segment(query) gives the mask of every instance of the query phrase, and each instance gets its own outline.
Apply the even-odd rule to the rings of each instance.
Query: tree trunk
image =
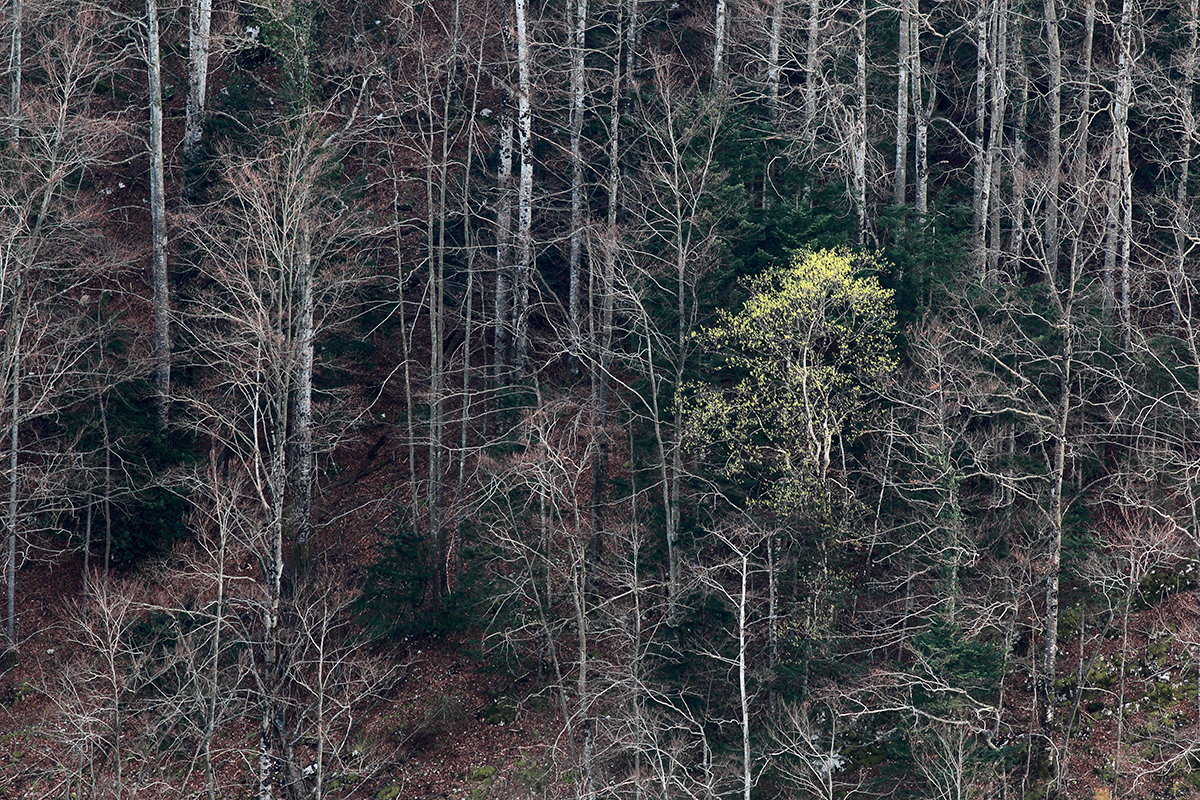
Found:
[[[972,228],[973,244],[981,277],[986,270],[984,250],[985,224],[984,192],[985,170],[985,138],[987,115],[987,87],[989,52],[989,21],[987,12],[988,0],[976,0],[976,12],[974,22],[976,61],[974,96],[975,104],[972,186]]]
[[[499,148],[497,174],[498,194],[496,216],[496,268],[494,302],[494,376],[497,387],[503,382],[507,367],[511,364],[512,249],[514,124],[511,107],[511,94],[505,89],[501,102]]]
[[[152,270],[155,347],[155,378],[157,394],[156,421],[160,433],[166,431],[171,391],[170,382],[171,375],[168,278],[166,257],[167,239],[165,208],[162,130],[163,126],[162,107],[161,72],[157,0],[147,0],[148,33],[147,38],[148,76],[150,99],[150,143],[151,155],[150,182],[150,204],[152,235]]]
[[[1175,249],[1175,275],[1172,282],[1179,287],[1174,292],[1177,322],[1183,319],[1181,305],[1177,301],[1187,284],[1187,258],[1190,251],[1189,231],[1191,218],[1188,185],[1193,140],[1197,132],[1196,118],[1193,110],[1195,81],[1200,50],[1198,39],[1198,29],[1200,25],[1200,4],[1195,0],[1190,0],[1187,25],[1189,39],[1188,50],[1183,62],[1181,79],[1177,86],[1181,119],[1180,154],[1178,160],[1180,169],[1175,191],[1174,237]]]
[[[8,332],[8,338],[12,340],[10,360],[11,368],[11,400],[9,430],[9,498],[7,520],[7,550],[6,577],[7,599],[6,636],[8,649],[14,651],[18,648],[15,633],[15,574],[18,513],[17,490],[18,485],[20,408],[20,377],[22,369],[20,347],[21,324],[14,314],[15,330]],[[14,308],[19,308],[16,304],[20,295],[20,289],[14,299]],[[24,282],[19,275],[18,281]]]
[[[725,60],[727,19],[728,15],[727,0],[716,0],[714,31],[712,91],[716,94],[722,90],[725,80]]]
[[[782,70],[780,60],[784,10],[785,0],[773,0],[771,7],[771,12],[768,47],[768,64],[767,68],[768,100],[770,119],[773,127],[778,131],[781,120],[780,95]]]
[[[747,610],[748,604],[747,587],[749,575],[749,552],[742,552],[740,575],[741,581],[738,608],[738,655],[737,659],[742,742],[742,766],[743,800],[750,800],[753,784],[751,749],[751,729],[749,711],[750,697],[747,682],[748,649],[747,636]]]
[[[910,16],[909,44],[911,61],[910,74],[913,107],[916,115],[914,148],[915,194],[914,209],[919,218],[928,213],[928,136],[932,106],[934,101],[932,84],[930,88],[930,96],[927,101],[925,97],[920,31],[921,23],[919,12]],[[916,0],[910,0],[916,9]]]
[[[806,178],[802,190],[802,198],[807,204],[811,199],[813,165],[815,161],[816,138],[817,134],[816,124],[818,84],[822,78],[819,74],[819,35],[821,23],[821,9],[820,0],[808,0],[808,7],[804,97],[803,103],[805,147],[804,154],[809,163],[809,174]]]
[[[1046,166],[1047,180],[1044,228],[1045,248],[1045,261],[1049,269],[1057,269],[1059,258],[1059,197],[1061,162],[1061,126],[1062,57],[1059,40],[1059,22],[1057,12],[1057,0],[1043,0],[1044,22],[1048,55],[1048,98],[1047,159]]]
[[[435,164],[431,154],[426,170],[427,242],[429,317],[429,368],[430,372],[426,500],[428,520],[428,543],[432,582],[431,602],[434,614],[438,614],[445,583],[444,564],[444,536],[441,515],[443,485],[444,371],[443,361],[444,319],[445,183],[448,144],[444,133],[442,140],[440,176],[435,176]],[[435,181],[440,178],[440,193],[435,195]]]
[[[532,198],[533,182],[531,57],[527,27],[527,0],[514,0],[515,10],[518,84],[517,101],[517,126],[520,163],[517,204],[516,259],[516,277],[513,297],[515,336],[515,366],[522,371],[528,367],[528,346],[529,302],[533,268],[532,215]]]
[[[310,234],[307,219],[301,218],[296,259],[297,273],[296,278],[300,311],[297,338],[299,360],[296,374],[294,421],[294,451],[296,477],[294,565],[298,576],[301,580],[310,573],[313,529],[312,514],[312,495],[314,470],[312,446],[312,392],[315,336],[313,282]]]
[[[570,144],[572,164],[571,187],[571,213],[569,237],[569,313],[570,339],[569,350],[572,369],[578,371],[578,362],[582,349],[581,337],[583,328],[580,317],[580,280],[584,219],[583,162],[581,149],[585,96],[585,42],[588,17],[588,0],[574,0],[568,4],[569,11],[573,11],[570,21],[571,57],[570,80]]]
[[[22,33],[23,0],[12,0],[12,27],[10,43],[9,75],[10,85],[9,109],[11,125],[11,135],[14,146],[18,146],[20,138],[20,124],[19,117],[21,105],[21,93],[23,72]]]
[[[1026,230],[1026,201],[1028,193],[1028,172],[1026,160],[1026,144],[1029,92],[1029,81],[1028,68],[1021,49],[1021,33],[1019,25],[1011,38],[1013,50],[1013,61],[1018,71],[1017,110],[1013,136],[1012,177],[1012,222],[1008,252],[1012,262],[1012,270],[1016,270],[1024,257]]]
[[[909,38],[912,21],[911,5],[916,0],[903,0],[899,14],[897,109],[895,166],[893,194],[893,205],[903,206],[906,198],[909,131],[908,111],[910,102],[909,92],[910,44]]]
[[[1009,8],[1007,0],[992,0],[992,17],[995,28],[990,39],[992,96],[991,119],[985,158],[985,171],[983,191],[983,215],[989,228],[985,245],[984,278],[988,281],[994,281],[998,270],[1000,249],[1000,224],[999,203],[994,200],[996,181],[1001,168],[1008,89],[1007,78],[1007,49]]]
[[[867,150],[868,146],[866,129],[867,121],[867,65],[866,61],[867,49],[867,15],[866,0],[862,0],[858,13],[857,32],[858,46],[856,54],[856,81],[852,152],[853,170],[853,203],[857,217],[856,240],[860,246],[866,246],[870,237],[868,228],[867,189]]]
[[[212,0],[190,0],[188,66],[188,92],[185,125],[182,149],[185,161],[192,164],[196,161],[203,134],[203,128],[209,60]]]

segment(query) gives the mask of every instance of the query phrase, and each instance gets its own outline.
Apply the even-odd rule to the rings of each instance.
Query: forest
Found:
[[[702,798],[1103,800],[1200,797],[1200,246],[1197,0],[6,0],[0,15],[9,53],[0,139],[0,531],[6,591],[0,650],[0,798],[332,798]]]

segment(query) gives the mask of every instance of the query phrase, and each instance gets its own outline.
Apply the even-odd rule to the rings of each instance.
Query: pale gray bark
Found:
[[[1194,140],[1197,134],[1196,118],[1193,110],[1195,81],[1200,50],[1198,39],[1198,29],[1200,25],[1200,9],[1197,0],[1190,0],[1187,23],[1188,31],[1188,48],[1182,64],[1182,75],[1177,87],[1181,120],[1179,175],[1175,191],[1174,229],[1176,282],[1182,287],[1186,278],[1186,262],[1192,246],[1187,238],[1190,218],[1188,184]]]
[[[808,0],[808,15],[806,23],[805,81],[803,99],[803,114],[804,150],[806,156],[810,161],[815,158],[817,131],[817,108],[818,86],[822,78],[820,74],[819,37],[821,22],[821,0]],[[811,197],[812,180],[809,176],[805,181],[802,191],[803,200],[808,203]]]
[[[1057,0],[1043,0],[1044,28],[1047,49],[1048,87],[1047,105],[1048,111],[1046,177],[1044,219],[1044,259],[1049,268],[1057,269],[1060,245],[1059,214],[1060,206],[1059,196],[1061,177],[1061,138],[1062,124],[1061,103],[1063,62],[1060,46]]]
[[[858,10],[858,19],[856,29],[858,46],[855,57],[856,69],[852,141],[852,197],[857,219],[856,240],[859,245],[866,245],[869,239],[867,197],[867,100],[867,13],[866,0],[862,0]]]
[[[582,132],[585,107],[585,42],[588,19],[588,0],[574,0],[568,4],[570,39],[571,43],[569,131],[572,164],[571,185],[571,210],[569,240],[569,295],[570,353],[573,369],[577,369],[576,363],[582,350],[582,330],[580,299],[580,280],[585,216],[582,144]]]
[[[167,425],[171,392],[171,369],[168,273],[167,268],[167,229],[166,225],[162,134],[163,130],[161,72],[157,0],[147,0],[147,56],[150,99],[150,196],[155,357],[155,378],[157,394],[156,421],[160,431],[165,431]]]
[[[985,158],[985,170],[983,187],[982,214],[989,228],[985,245],[984,276],[987,281],[994,280],[998,269],[1000,249],[1000,222],[999,203],[995,201],[996,184],[1001,168],[1008,93],[1007,73],[1008,69],[1007,58],[1008,21],[1009,9],[1007,0],[991,0],[991,14],[995,30],[990,38],[991,84],[992,88],[990,125]]]
[[[754,782],[752,773],[750,703],[750,696],[747,681],[748,649],[747,633],[748,583],[750,569],[748,552],[744,550],[741,554],[741,564],[740,575],[741,583],[738,604],[738,655],[737,659],[742,742],[742,766],[743,800],[750,800]]]
[[[771,7],[770,27],[768,37],[768,63],[767,67],[768,101],[771,122],[777,129],[780,122],[781,113],[780,104],[781,64],[781,46],[785,0],[773,0]]]
[[[898,65],[896,141],[893,204],[901,207],[906,201],[909,133],[909,73],[911,56],[909,38],[910,34],[913,0],[902,0],[899,18],[898,51]]]
[[[725,51],[727,47],[728,7],[728,0],[716,0],[714,31],[713,60],[713,73],[712,88],[715,93],[723,88],[725,81]]]
[[[427,280],[426,295],[429,299],[429,374],[427,459],[426,506],[428,529],[429,563],[433,577],[432,604],[434,613],[438,613],[445,584],[444,533],[442,522],[443,477],[444,469],[444,358],[443,354],[444,332],[444,307],[446,180],[448,149],[446,128],[442,128],[440,164],[435,163],[435,154],[431,152],[426,164],[426,242]]]
[[[928,213],[928,139],[932,106],[934,101],[932,81],[929,87],[929,98],[925,98],[925,92],[921,44],[921,21],[919,13],[910,14],[909,43],[911,63],[910,70],[910,80],[913,106],[916,117],[915,122],[914,152],[915,192],[914,209],[919,217]],[[917,0],[909,0],[915,4]]]
[[[1024,257],[1026,232],[1026,210],[1025,205],[1029,189],[1028,171],[1026,155],[1026,145],[1029,93],[1029,77],[1021,46],[1021,34],[1019,24],[1011,37],[1012,61],[1016,66],[1017,78],[1016,116],[1013,138],[1011,206],[1013,210],[1008,252],[1014,270]]]
[[[202,139],[211,38],[212,0],[190,0],[189,9],[188,88],[184,133],[182,145],[184,160],[194,162]]]
[[[313,424],[312,401],[315,332],[314,321],[313,269],[309,225],[303,216],[299,221],[295,276],[299,307],[299,317],[296,335],[298,351],[295,386],[294,433],[294,452],[296,476],[295,543],[296,565],[301,577],[307,575],[311,565],[311,539],[313,535],[312,504],[314,470],[313,457]]]
[[[514,198],[513,187],[513,168],[514,122],[511,110],[511,95],[505,90],[501,103],[499,145],[497,173],[497,199],[495,232],[496,244],[496,266],[494,300],[494,373],[496,384],[500,383],[510,362],[511,352],[512,265],[512,231]]]
[[[23,69],[22,38],[23,16],[23,0],[12,0],[12,13],[10,41],[9,76],[10,87],[9,108],[12,141],[16,144],[20,141],[20,123],[19,118],[20,112]]]
[[[987,114],[987,81],[989,73],[988,65],[990,49],[989,40],[989,27],[988,0],[976,0],[975,17],[973,21],[976,53],[974,96],[974,135],[972,151],[972,189],[973,193],[972,212],[972,227],[973,245],[981,274],[985,271],[985,223],[986,215],[984,205],[985,159],[985,138]]]
[[[1116,30],[1117,70],[1111,113],[1113,125],[1109,150],[1108,189],[1103,272],[1104,296],[1104,307],[1106,311],[1116,308],[1119,302],[1118,316],[1123,332],[1123,341],[1128,344],[1131,329],[1129,259],[1132,205],[1132,178],[1129,157],[1129,110],[1132,85],[1132,68],[1130,10],[1129,0],[1124,0],[1120,20]]]
[[[10,386],[11,398],[9,432],[9,499],[6,523],[7,537],[6,587],[7,591],[6,638],[8,649],[15,650],[17,646],[15,619],[15,607],[16,547],[18,519],[18,478],[19,454],[21,354],[20,349],[21,321],[14,318],[15,330],[8,332],[8,338],[12,341],[9,361],[11,365]],[[22,293],[20,289],[13,301],[18,302]],[[17,280],[23,283],[23,279],[19,276]]]
[[[513,311],[515,347],[514,364],[520,371],[528,367],[528,345],[529,301],[533,267],[532,212],[533,188],[533,157],[531,51],[527,26],[527,0],[514,0],[516,28],[517,84],[517,141],[520,165],[517,195],[517,221],[515,241],[516,265],[513,292]]]

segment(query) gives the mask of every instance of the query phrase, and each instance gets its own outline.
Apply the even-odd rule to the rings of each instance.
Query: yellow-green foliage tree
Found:
[[[810,500],[829,500],[834,487],[832,470],[845,468],[837,462],[844,451],[844,440],[863,422],[871,396],[894,368],[892,291],[883,287],[876,276],[882,265],[875,257],[841,248],[798,253],[786,267],[768,272],[751,282],[751,295],[738,313],[724,313],[721,322],[704,333],[715,352],[723,359],[724,378],[699,389],[687,403],[690,444],[722,460],[721,469],[729,478],[750,477],[762,490],[755,499],[781,512]]]

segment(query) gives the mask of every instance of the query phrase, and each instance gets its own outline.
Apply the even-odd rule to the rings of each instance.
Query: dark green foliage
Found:
[[[146,556],[162,552],[179,539],[186,535],[186,517],[190,507],[188,501],[169,488],[158,486],[136,492],[129,498],[113,506],[113,531],[112,558],[116,561],[134,561]]]
[[[892,269],[880,276],[883,285],[894,290],[899,327],[904,327],[921,318],[928,310],[941,308],[944,296],[961,280],[963,267],[968,261],[968,243],[970,232],[969,208],[952,207],[940,213],[932,213],[922,218],[917,216],[909,205],[882,209],[879,219],[881,229],[882,253]]]
[[[912,646],[918,661],[918,671],[927,673],[950,689],[965,691],[972,700],[981,703],[993,703],[1004,665],[1003,656],[994,644],[969,637],[960,625],[938,617],[931,622],[927,630],[914,637]],[[932,713],[943,715],[964,702],[955,692],[933,692],[918,686],[913,693],[913,702],[919,707],[928,709]]]
[[[171,431],[165,437],[157,431],[152,413],[154,390],[147,382],[137,381],[118,384],[106,399],[103,411],[92,400],[58,421],[77,438],[91,468],[84,483],[77,488],[84,495],[77,500],[80,508],[69,527],[72,539],[81,545],[85,537],[86,507],[92,505],[92,556],[104,556],[106,530],[111,526],[111,561],[133,563],[146,557],[162,553],[187,534],[187,521],[191,508],[190,501],[170,479],[171,471],[193,460],[193,440],[187,432]],[[105,521],[105,463],[109,463],[112,473],[112,491],[107,508],[111,518]],[[108,426],[109,455],[104,452],[104,424]]]
[[[367,576],[354,606],[362,621],[374,635],[388,639],[429,634],[441,636],[465,630],[476,623],[476,609],[488,590],[483,577],[482,561],[474,547],[465,547],[462,559],[464,568],[453,591],[443,594],[435,615],[431,603],[434,576],[427,539],[406,526],[399,526],[382,542],[378,558],[367,567]],[[460,531],[460,536],[467,540],[469,531]]]
[[[355,605],[364,622],[377,635],[385,637],[400,637],[428,631],[431,621],[426,605],[426,600],[434,574],[430,564],[428,544],[423,537],[409,529],[399,527],[382,543],[380,557],[368,567],[368,575]]]

